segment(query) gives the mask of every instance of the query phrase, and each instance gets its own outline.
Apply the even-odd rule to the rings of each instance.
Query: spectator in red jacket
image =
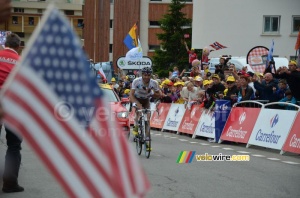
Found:
[[[190,68],[188,69],[192,68],[192,63],[196,58],[197,60],[197,54],[195,52],[194,48],[191,48],[191,50],[189,49],[186,42],[184,42],[185,46],[189,56],[189,60]]]
[[[18,182],[18,178],[19,170],[21,162],[21,152],[20,154],[22,138],[16,135],[12,130],[5,126],[6,134],[7,146],[7,150],[5,158],[5,167],[3,177],[3,186],[2,191],[6,193],[17,192],[25,191],[23,187],[19,186]],[[0,51],[0,89],[3,85],[19,59],[18,50],[20,46],[21,41],[18,35],[12,33],[6,37],[5,48],[4,50]]]

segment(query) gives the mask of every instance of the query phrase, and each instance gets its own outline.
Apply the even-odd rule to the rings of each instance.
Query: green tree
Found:
[[[181,0],[172,0],[172,2],[169,6],[168,13],[163,16],[163,18],[159,21],[161,29],[163,30],[163,33],[157,34],[158,39],[161,41],[161,49],[156,49],[153,58],[154,67],[154,71],[160,75],[158,76],[164,76],[164,77],[168,76],[168,72],[171,71],[174,66],[177,66],[181,72],[188,64],[188,56],[184,45],[183,44],[184,34],[188,34],[191,35],[191,29],[192,19],[186,18],[186,14],[180,11],[185,7],[185,3]],[[186,41],[189,47],[190,45],[190,38]]]

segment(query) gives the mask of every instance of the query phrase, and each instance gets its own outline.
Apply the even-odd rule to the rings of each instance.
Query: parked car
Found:
[[[111,112],[116,116],[114,117],[116,121],[122,128],[126,134],[127,135],[129,136],[130,132],[129,113],[128,111],[123,105],[129,102],[128,98],[122,98],[122,100],[120,100],[120,99],[113,89],[112,89],[110,85],[106,84],[99,84],[99,86],[103,92],[104,96],[104,99],[110,103],[110,108]]]

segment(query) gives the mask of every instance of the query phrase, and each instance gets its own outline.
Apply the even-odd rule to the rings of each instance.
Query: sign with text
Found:
[[[163,128],[164,124],[165,121],[168,114],[169,110],[171,106],[171,103],[160,103],[158,106],[158,114],[155,110],[153,113],[152,118],[151,116],[150,126],[154,128]]]
[[[177,131],[179,127],[182,120],[184,114],[186,110],[183,104],[176,104],[172,103],[168,114],[164,124],[163,129],[171,130],[173,131]]]
[[[249,139],[261,109],[259,108],[253,108],[237,107],[233,107],[231,111],[224,128],[221,136],[220,139],[234,142],[247,143]]]
[[[300,114],[298,113],[295,120],[293,125],[288,136],[282,149],[284,151],[300,154]]]
[[[145,56],[142,56],[144,57],[137,60],[129,60],[125,59],[125,56],[122,56],[118,58],[117,62],[117,66],[121,69],[135,70],[139,70],[145,67],[152,67],[152,61],[149,57]]]
[[[201,116],[200,119],[198,126],[197,126],[195,135],[197,136],[201,136],[211,138],[215,138],[215,115],[214,111],[204,110],[206,111],[203,111]]]
[[[178,133],[179,132],[190,134],[194,134],[195,130],[197,126],[203,110],[204,109],[199,106],[201,105],[193,105],[191,109],[192,110],[186,110],[183,117],[179,127],[178,129]]]
[[[288,135],[297,113],[296,111],[287,110],[269,109],[262,109],[258,117],[255,125],[249,140],[247,144],[260,146],[275,149],[281,150],[284,143]]]

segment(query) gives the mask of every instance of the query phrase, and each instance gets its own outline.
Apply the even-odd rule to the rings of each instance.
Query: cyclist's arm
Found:
[[[142,105],[141,104],[137,99],[134,94],[135,94],[135,89],[131,89],[130,94],[130,99],[132,103],[136,103],[136,104],[139,109],[142,109]]]

